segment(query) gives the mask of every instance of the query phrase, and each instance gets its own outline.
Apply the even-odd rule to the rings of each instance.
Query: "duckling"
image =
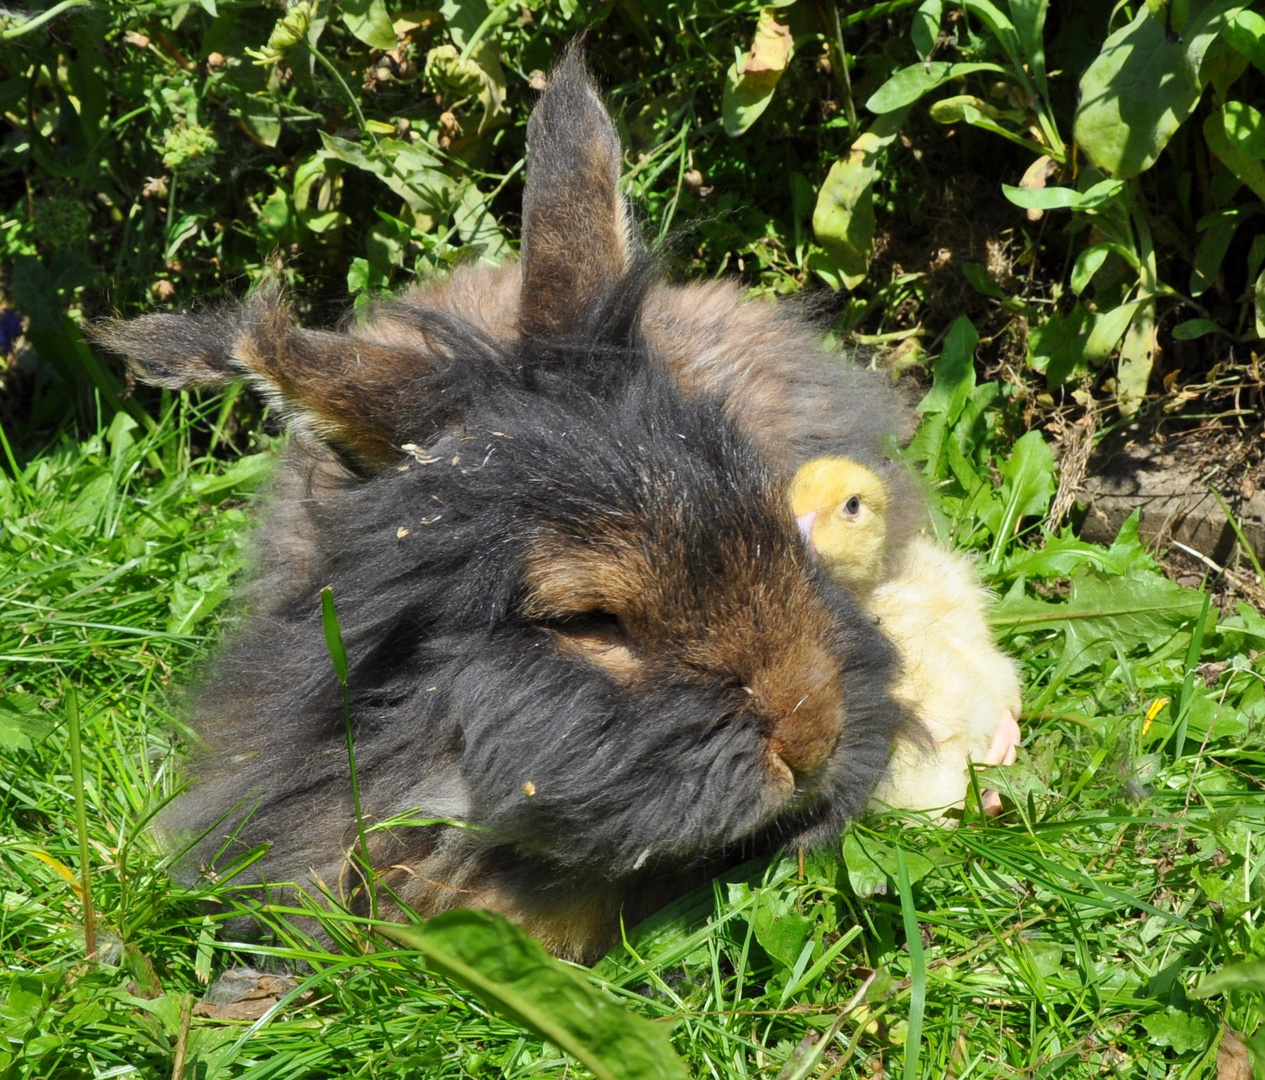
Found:
[[[880,624],[901,655],[903,669],[894,694],[915,709],[932,744],[929,749],[902,742],[872,798],[872,805],[940,812],[962,807],[969,787],[969,763],[1012,765],[1020,738],[1021,687],[1016,663],[995,645],[986,614],[988,597],[968,559],[924,536],[915,537],[889,566],[885,551],[891,494],[880,475],[850,458],[816,458],[800,468],[791,485],[791,505],[809,547],[835,581],[847,588]],[[999,814],[1002,802],[996,791],[982,791],[982,810]]]

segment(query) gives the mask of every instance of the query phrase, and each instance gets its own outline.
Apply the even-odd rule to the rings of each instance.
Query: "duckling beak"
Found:
[[[797,517],[796,521],[800,532],[806,543],[812,556],[815,560],[818,554],[813,539],[813,530],[818,510],[814,510]]]

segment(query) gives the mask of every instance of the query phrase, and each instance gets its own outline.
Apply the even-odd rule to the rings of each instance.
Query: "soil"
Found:
[[[1062,483],[1083,511],[1076,531],[1085,539],[1109,543],[1132,511],[1140,510],[1140,534],[1152,543],[1175,580],[1194,587],[1209,579],[1224,606],[1239,598],[1265,610],[1265,591],[1252,559],[1265,564],[1265,415],[1259,406],[1264,387],[1257,372],[1242,369],[1226,374],[1218,384],[1169,394],[1168,400],[1156,402],[1147,418],[1092,440],[1092,422],[1081,421],[1077,432],[1068,424],[1060,441]],[[1080,451],[1078,440],[1096,442],[1091,454]],[[1245,550],[1239,532],[1252,551]]]

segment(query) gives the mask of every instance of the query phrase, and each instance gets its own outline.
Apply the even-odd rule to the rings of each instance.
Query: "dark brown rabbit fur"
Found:
[[[262,290],[240,309],[197,316],[156,315],[98,326],[97,340],[129,356],[141,378],[175,388],[247,378],[285,413],[295,434],[258,539],[248,611],[194,696],[193,721],[207,743],[193,760],[194,783],[164,822],[169,834],[197,839],[189,865],[224,864],[257,844],[268,851],[248,872],[275,882],[340,882],[355,837],[341,699],[322,633],[320,587],[332,585],[349,656],[357,772],[367,822],[407,813],[470,823],[371,831],[368,844],[388,912],[397,899],[425,915],[456,907],[489,907],[519,921],[562,956],[591,961],[630,923],[716,867],[753,853],[830,839],[865,803],[907,718],[887,693],[895,654],[870,620],[813,566],[786,503],[785,479],[802,460],[842,452],[882,468],[883,442],[904,420],[891,391],[817,348],[811,327],[724,284],[662,285],[637,245],[617,186],[621,150],[576,48],[563,59],[531,117],[521,265],[458,270],[446,284],[418,287],[343,333],[296,329],[279,294]]]

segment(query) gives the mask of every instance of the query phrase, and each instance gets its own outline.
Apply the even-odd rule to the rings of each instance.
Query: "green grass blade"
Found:
[[[925,1010],[927,972],[917,913],[913,905],[912,890],[904,849],[896,846],[898,885],[902,919],[909,953],[911,970],[911,995],[903,1074],[904,1080],[917,1080],[922,1037],[922,1027]]]
[[[64,686],[69,734],[69,739],[79,852],[81,889],[82,893],[85,951],[87,957],[92,958],[96,952],[95,923],[91,886],[90,852],[83,773],[80,722],[77,693],[68,681]]]
[[[452,911],[418,926],[382,926],[383,933],[424,954],[429,966],[477,995],[485,1004],[563,1049],[602,1080],[685,1080],[688,1073],[670,1045],[666,1029],[619,1007],[574,970],[549,956],[541,945],[516,926],[486,911]]]

